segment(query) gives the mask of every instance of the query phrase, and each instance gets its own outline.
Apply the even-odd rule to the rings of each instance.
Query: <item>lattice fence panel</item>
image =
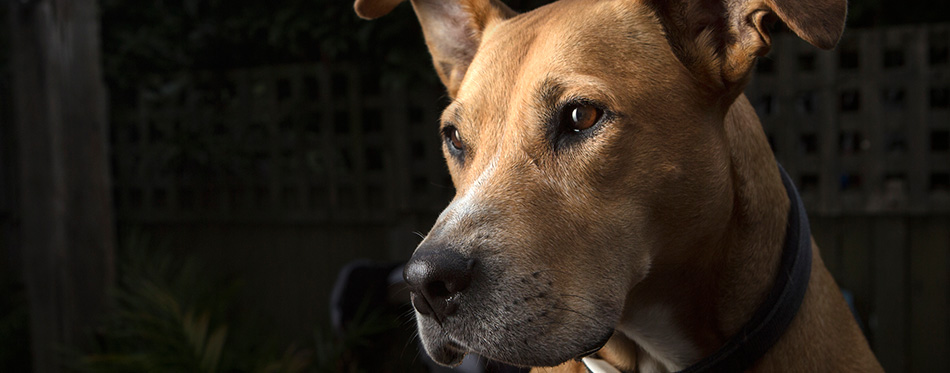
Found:
[[[777,155],[795,179],[811,212],[824,214],[897,212],[918,213],[950,211],[950,62],[948,56],[950,25],[847,31],[837,50],[823,53],[792,35],[784,34],[776,38],[773,52],[761,62],[746,93],[758,111]]]
[[[233,221],[388,221],[404,210],[434,212],[443,207],[453,191],[442,162],[436,126],[440,92],[434,88],[413,90],[382,90],[378,79],[363,79],[355,69],[329,70],[319,65],[271,67],[218,74],[208,73],[192,74],[171,78],[162,90],[142,92],[136,110],[118,115],[113,126],[117,203],[122,217],[140,221],[228,220]]]
[[[412,90],[383,90],[377,78],[352,69],[333,69],[313,65],[272,67],[217,74],[192,74],[171,78],[162,90],[142,92],[137,109],[118,115],[113,126],[117,200],[122,216],[140,219],[319,220],[380,220],[411,212],[437,212],[452,194],[451,183],[447,178],[435,129],[442,96],[441,87]],[[790,34],[777,35],[772,53],[760,63],[746,93],[760,115],[776,154],[796,181],[811,212],[822,214],[900,212],[915,213],[950,212],[950,24],[847,32],[836,51],[821,52]]]

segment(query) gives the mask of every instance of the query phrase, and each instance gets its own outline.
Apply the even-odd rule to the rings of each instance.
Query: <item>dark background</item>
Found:
[[[406,3],[384,18],[370,22],[356,18],[350,2],[321,0],[235,1],[214,0],[62,2],[60,0],[12,1],[0,7],[0,181],[0,372],[54,369],[101,371],[370,371],[423,370],[412,336],[413,324],[402,307],[384,310],[364,306],[346,330],[336,330],[329,322],[329,293],[341,267],[358,259],[386,265],[407,259],[418,240],[454,193],[441,159],[435,119],[446,98],[433,70],[414,14]],[[937,0],[889,1],[852,1],[845,40],[837,55],[787,50],[789,64],[798,64],[799,72],[780,73],[784,59],[778,50],[766,60],[749,90],[777,153],[803,189],[825,257],[840,284],[852,292],[862,324],[888,371],[947,371],[950,352],[950,324],[948,320],[950,223],[944,197],[950,185],[946,113],[949,2]],[[35,206],[22,198],[38,186],[24,182],[25,170],[38,170],[16,121],[15,78],[27,72],[13,62],[15,42],[25,34],[27,7],[52,7],[60,21],[80,12],[65,11],[86,3],[98,6],[98,50],[103,88],[106,128],[101,140],[110,151],[102,158],[111,186],[104,221],[85,221],[84,229],[109,241],[102,250],[68,229],[64,252],[99,263],[63,273],[75,258],[30,270],[37,247],[26,246],[24,214]],[[64,290],[98,275],[112,285],[102,302],[106,309],[87,318],[50,316],[83,332],[39,344],[29,328],[41,304],[29,301],[28,282],[65,273]],[[828,70],[839,71],[836,85],[785,91],[774,87]],[[915,35],[916,29],[930,36],[922,51],[931,75],[915,74],[915,50],[899,35]],[[813,113],[827,113],[831,131],[800,125],[795,116]],[[869,44],[881,55],[875,68],[864,68]],[[546,1],[507,1],[514,10],[528,10]],[[79,296],[73,307],[80,316],[91,308]],[[908,114],[919,100],[932,115]],[[848,114],[877,106],[885,108],[866,117]],[[66,77],[62,87],[84,81],[82,76]],[[862,130],[861,124],[880,123],[880,132]],[[83,158],[68,163],[63,166],[84,170]],[[69,215],[57,223],[69,227],[79,223]],[[30,356],[54,359],[54,364],[36,364]],[[914,140],[918,121],[928,137]],[[862,159],[877,154],[887,166]],[[66,114],[65,124],[82,122]],[[36,345],[49,347],[39,356]]]

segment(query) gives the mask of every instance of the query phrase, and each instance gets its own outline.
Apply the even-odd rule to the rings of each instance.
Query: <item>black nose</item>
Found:
[[[440,324],[446,317],[455,313],[458,306],[456,295],[466,289],[471,281],[475,261],[451,250],[423,250],[417,251],[405,266],[403,275],[411,291],[412,304],[420,314],[434,317]]]

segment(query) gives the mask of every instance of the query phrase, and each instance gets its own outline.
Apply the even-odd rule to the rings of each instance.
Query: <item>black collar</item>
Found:
[[[801,199],[792,181],[780,164],[778,166],[790,203],[786,235],[779,271],[775,277],[775,282],[765,301],[756,311],[752,318],[728,341],[718,351],[695,364],[681,371],[681,373],[706,372],[739,372],[747,370],[771,348],[784,333],[796,315],[804,298],[809,280],[812,261],[811,237],[808,219]]]
[[[718,351],[681,371],[681,373],[712,372],[741,372],[747,370],[771,348],[784,333],[796,315],[804,297],[809,280],[812,262],[811,237],[808,220],[800,197],[792,181],[783,168],[778,166],[790,203],[786,236],[779,270],[772,288],[763,304],[759,306],[752,318],[729,340]]]

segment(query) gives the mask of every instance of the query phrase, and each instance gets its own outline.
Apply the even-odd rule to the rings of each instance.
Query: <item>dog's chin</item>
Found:
[[[573,360],[580,360],[585,357],[590,356],[596,353],[605,346],[613,335],[613,331],[608,331],[600,340],[599,342],[594,343],[591,347],[584,350],[578,354],[573,357]]]
[[[441,341],[437,343],[424,343],[426,351],[435,362],[441,365],[452,367],[458,366],[463,360],[466,354],[463,348],[454,342],[452,341]]]
[[[603,337],[589,339],[587,344],[579,344],[575,341],[569,345],[554,346],[540,353],[527,353],[506,358],[496,357],[489,353],[482,354],[490,359],[500,361],[512,365],[524,367],[551,367],[560,365],[571,360],[579,360],[583,358],[594,354],[604,347],[613,334],[613,330],[606,330]],[[580,348],[576,346],[587,346]]]
[[[613,333],[612,328],[595,333],[591,330],[571,335],[565,335],[561,338],[526,342],[516,338],[504,338],[485,345],[485,339],[471,336],[458,336],[460,340],[476,339],[483,342],[467,346],[455,341],[455,337],[450,337],[441,330],[428,330],[435,333],[426,333],[424,328],[420,336],[426,351],[433,360],[439,364],[452,367],[459,365],[467,353],[476,353],[488,359],[516,366],[527,367],[545,367],[556,366],[571,360],[577,360],[595,353],[605,345]]]

